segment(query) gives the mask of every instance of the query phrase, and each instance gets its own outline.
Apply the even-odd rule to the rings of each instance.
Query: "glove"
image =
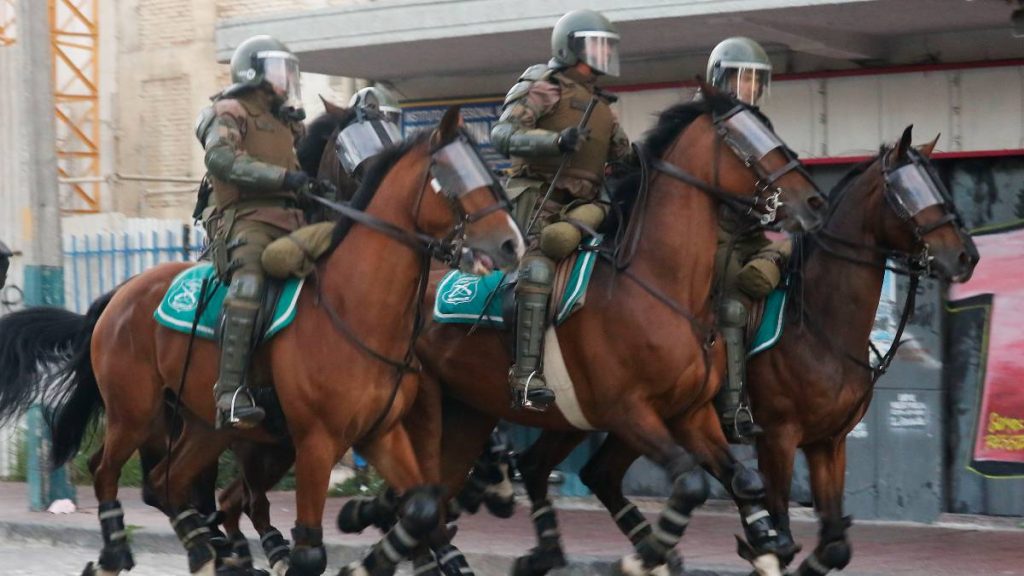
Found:
[[[569,153],[578,151],[589,137],[589,129],[582,130],[577,127],[571,127],[563,130],[559,135],[557,142],[559,150],[563,153]]]
[[[298,190],[307,185],[310,181],[309,176],[303,172],[299,171],[286,171],[282,184],[282,188],[286,190]]]

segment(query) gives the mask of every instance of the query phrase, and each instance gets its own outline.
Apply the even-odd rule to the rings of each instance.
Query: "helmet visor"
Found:
[[[264,80],[271,85],[275,93],[284,103],[285,108],[302,109],[300,74],[298,60],[294,55],[283,51],[258,52],[257,57],[262,63]]]
[[[400,133],[396,125],[381,118],[375,118],[351,123],[338,134],[336,145],[339,160],[346,172],[351,175],[367,160],[401,140]]]
[[[573,52],[585,63],[598,73],[615,77],[619,75],[620,70],[618,45],[620,37],[617,33],[598,31],[585,31],[574,33],[572,39]]]
[[[758,105],[763,96],[768,93],[771,77],[771,69],[767,65],[756,63],[746,63],[724,62],[721,65],[723,70],[722,79],[722,85],[716,87],[723,89],[735,95],[737,99],[749,105]]]

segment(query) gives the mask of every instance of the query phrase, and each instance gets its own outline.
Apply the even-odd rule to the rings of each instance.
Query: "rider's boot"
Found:
[[[216,428],[231,427],[238,429],[247,429],[257,426],[265,417],[265,411],[255,404],[253,397],[244,386],[245,376],[248,368],[262,292],[262,278],[255,275],[237,273],[233,278],[224,302],[220,339],[221,355],[219,377],[214,387],[217,410]]]
[[[543,347],[547,323],[548,305],[554,278],[554,262],[542,255],[532,255],[524,258],[519,271],[519,281],[516,289],[517,307],[515,361],[510,371],[510,379],[515,405],[521,408],[543,411],[555,401],[555,394],[547,386],[542,373]]]
[[[716,398],[716,403],[725,435],[731,443],[746,443],[764,431],[754,422],[752,413],[745,401],[744,391],[747,353],[745,338],[748,312],[745,304],[739,299],[727,297],[722,303],[720,311],[720,327],[726,347],[727,355],[727,378]]]

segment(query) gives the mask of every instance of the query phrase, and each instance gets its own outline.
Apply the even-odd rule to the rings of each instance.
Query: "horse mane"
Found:
[[[802,272],[805,265],[813,254],[819,250],[819,245],[810,238],[810,233],[799,233],[792,235],[793,247],[787,270],[789,299],[794,302],[799,302],[802,309],[803,277]],[[848,193],[856,179],[867,171],[881,156],[887,152],[887,148],[883,145],[876,156],[855,165],[848,170],[844,175],[830,190],[827,195],[830,206],[826,219],[826,224],[831,220],[843,197]],[[801,320],[796,314],[799,305],[788,306],[789,312],[788,316],[791,321]]]
[[[404,155],[430,137],[432,132],[425,130],[397,144],[387,148],[369,160],[361,182],[356,192],[348,203],[350,207],[359,210],[365,210],[374,197],[381,183],[385,177]],[[338,220],[332,233],[332,237],[330,246],[324,255],[330,255],[344,239],[354,223],[351,219],[342,216]]]
[[[356,113],[352,110],[347,108],[344,115],[340,117],[325,112],[308,124],[306,130],[306,134],[297,145],[296,152],[302,170],[312,177],[316,177],[319,171],[320,165],[324,150],[335,133],[350,122]]]

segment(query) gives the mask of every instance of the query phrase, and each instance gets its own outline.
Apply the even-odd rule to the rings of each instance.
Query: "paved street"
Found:
[[[41,543],[8,542],[0,542],[0,565],[5,576],[80,576],[86,563],[96,559],[98,551],[72,546],[55,547]],[[135,556],[138,566],[129,573],[133,576],[180,576],[187,573],[187,564],[183,555],[155,554],[140,553]]]

